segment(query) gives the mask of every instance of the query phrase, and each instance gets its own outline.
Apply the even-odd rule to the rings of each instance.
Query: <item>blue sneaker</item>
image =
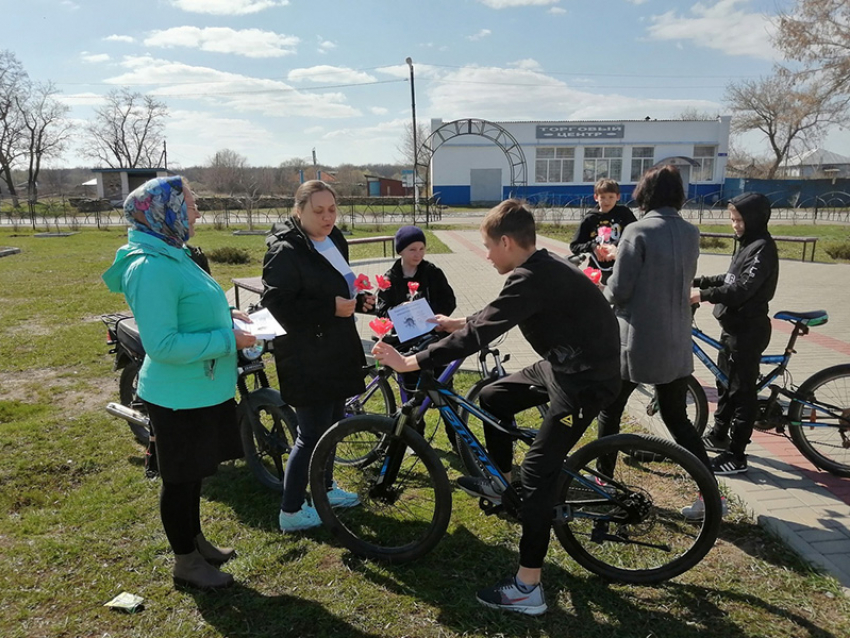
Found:
[[[358,495],[354,493],[348,492],[338,487],[337,483],[334,481],[331,488],[327,492],[327,497],[331,507],[344,508],[354,507],[360,504],[360,501]]]
[[[321,521],[316,510],[305,502],[299,511],[292,513],[285,512],[281,510],[279,514],[279,526],[282,532],[286,533],[307,530],[321,525]]]

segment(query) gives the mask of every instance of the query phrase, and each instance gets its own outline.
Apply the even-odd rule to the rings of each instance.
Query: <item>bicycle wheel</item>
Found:
[[[797,394],[806,400],[823,406],[838,416],[833,418],[821,410],[817,410],[794,400],[789,407],[789,420],[801,424],[788,426],[791,439],[803,455],[816,466],[837,476],[850,477],[850,365],[844,364],[822,370],[805,381],[800,387]]]
[[[138,376],[141,365],[131,360],[122,370],[119,381],[119,395],[120,403],[128,407],[139,411],[145,414],[146,408],[143,402],[137,397]],[[136,442],[145,447],[149,446],[150,438],[150,433],[149,429],[141,425],[128,423]]]
[[[297,435],[297,418],[292,408],[287,405],[280,406],[276,401],[255,397],[250,404],[245,404],[246,399],[242,399],[240,425],[240,432],[246,463],[251,471],[261,484],[273,490],[282,491],[285,463]]]
[[[569,555],[589,571],[609,580],[635,584],[659,583],[679,575],[696,565],[708,552],[716,540],[722,515],[720,497],[716,482],[709,470],[685,449],[668,440],[631,434],[620,434],[596,440],[576,451],[565,463],[565,473],[559,485],[559,503],[565,503],[572,515],[554,523],[555,534]],[[705,506],[705,520],[692,522],[684,519],[681,509],[693,502],[699,492],[703,495]],[[597,468],[615,459],[617,463],[611,476],[602,475]],[[600,486],[612,498],[600,496],[589,484]],[[659,460],[648,461],[639,460],[648,457]]]
[[[539,406],[530,408],[517,414],[515,418],[516,424],[521,428],[531,430],[539,430],[543,417],[548,409],[548,403]],[[470,476],[481,477],[486,476],[466,443],[458,438],[457,440],[458,454],[461,460],[465,473]],[[483,445],[485,443],[483,421],[463,410],[459,410],[459,416]],[[497,378],[485,378],[475,383],[466,395],[466,399],[478,406],[480,393],[486,385],[494,382]],[[514,468],[518,468],[521,464],[528,445],[519,445],[514,441]]]
[[[398,564],[415,560],[430,551],[444,534],[447,528],[452,506],[451,490],[447,474],[436,453],[418,433],[407,426],[400,436],[394,434],[395,419],[367,415],[352,417],[339,422],[321,438],[313,454],[310,467],[310,482],[314,505],[325,525],[342,545],[358,556]],[[351,508],[332,508],[327,497],[328,477],[331,471],[339,488],[358,494],[361,505]],[[351,458],[368,458],[361,466],[334,464],[339,454]],[[380,446],[370,447],[369,440],[380,439]]]
[[[345,405],[345,416],[366,415],[390,416],[394,415],[397,409],[395,396],[390,385],[386,379],[380,376],[374,368],[370,367],[366,369],[365,388],[364,392],[348,399]],[[363,454],[358,457],[348,457],[346,451],[338,452],[336,462],[343,465],[359,465],[367,461],[369,451],[379,444],[379,438],[364,439],[364,445],[356,448],[350,446],[349,451],[356,449]],[[372,435],[364,432],[363,437]],[[367,444],[371,441],[371,447]]]

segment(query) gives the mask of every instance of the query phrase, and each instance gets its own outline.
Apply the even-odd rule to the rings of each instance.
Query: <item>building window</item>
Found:
[[[630,182],[638,182],[646,171],[654,165],[654,147],[632,147],[631,171]]]
[[[694,167],[691,176],[691,181],[712,181],[714,178],[714,169],[716,150],[716,146],[700,145],[694,146],[694,160],[700,165]]]
[[[585,147],[584,152],[583,173],[582,180],[585,182],[595,182],[603,178],[609,178],[617,181],[621,181],[622,169],[622,161],[623,147]]]
[[[535,183],[543,183],[572,182],[575,168],[575,147],[538,147],[536,151],[535,172]]]

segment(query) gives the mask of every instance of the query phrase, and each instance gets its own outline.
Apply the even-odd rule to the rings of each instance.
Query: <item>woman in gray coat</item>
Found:
[[[620,326],[622,390],[618,398],[598,415],[599,437],[619,433],[621,415],[629,397],[639,383],[655,385],[661,417],[674,439],[709,467],[709,461],[700,437],[688,418],[686,408],[687,378],[692,372],[690,287],[696,271],[699,252],[699,230],[679,215],[685,196],[680,174],[673,165],[653,167],[645,173],[632,195],[645,214],[640,220],[627,226],[621,237],[613,273],[604,294],[612,303]]]

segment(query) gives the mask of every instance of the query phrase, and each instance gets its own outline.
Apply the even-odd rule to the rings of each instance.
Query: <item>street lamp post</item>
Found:
[[[412,120],[413,165],[413,193],[414,197],[413,220],[415,225],[416,219],[418,213],[419,205],[418,176],[418,152],[417,131],[416,116],[415,93],[414,71],[413,62],[411,57],[407,57],[405,61],[409,67],[410,75],[411,98]],[[426,218],[426,226],[428,221]]]

